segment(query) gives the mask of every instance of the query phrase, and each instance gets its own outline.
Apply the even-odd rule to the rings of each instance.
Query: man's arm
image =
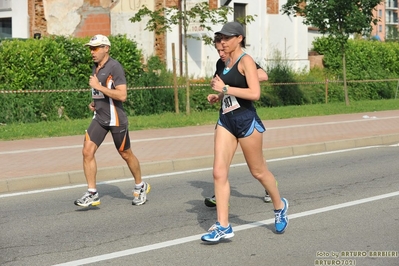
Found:
[[[257,70],[259,82],[266,81],[268,80],[268,76],[266,72],[256,63]]]
[[[102,92],[105,95],[115,100],[122,101],[122,102],[126,101],[127,97],[127,85],[125,84],[116,85],[114,90],[108,89],[108,88],[101,85],[100,84],[95,74],[94,76],[90,76],[89,85],[93,88],[97,90]]]

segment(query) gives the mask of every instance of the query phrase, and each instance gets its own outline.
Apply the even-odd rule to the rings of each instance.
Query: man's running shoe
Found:
[[[272,200],[270,196],[267,191],[266,189],[265,191],[264,202],[269,203],[273,202],[272,201]]]
[[[148,192],[149,193],[151,188],[149,183],[144,182],[143,186],[140,188],[135,188],[133,191],[133,195],[134,197],[132,201],[132,205],[141,205],[145,203],[147,199],[146,197]]]
[[[100,201],[98,192],[92,193],[87,191],[80,199],[75,200],[74,204],[78,206],[85,207],[91,206],[95,206],[100,205]]]
[[[279,210],[274,210],[275,216],[275,228],[277,233],[283,233],[285,230],[288,224],[287,209],[288,211],[288,201],[284,198],[281,199],[284,204],[284,208]]]
[[[203,241],[212,242],[217,242],[222,239],[232,238],[234,235],[233,229],[229,223],[228,227],[222,227],[219,222],[217,222],[207,231],[210,232],[206,234],[201,237],[202,242]]]
[[[212,197],[209,197],[205,198],[204,202],[207,207],[216,207],[216,199],[214,194]]]

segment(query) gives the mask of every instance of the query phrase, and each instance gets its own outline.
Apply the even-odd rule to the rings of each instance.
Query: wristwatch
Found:
[[[228,93],[229,85],[225,85],[222,90],[222,91],[226,96]]]

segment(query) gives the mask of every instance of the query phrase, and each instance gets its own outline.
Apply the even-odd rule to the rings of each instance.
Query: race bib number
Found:
[[[241,107],[240,106],[235,96],[228,95],[224,95],[222,105],[222,113],[225,114],[232,111],[237,109]]]
[[[96,90],[97,89],[92,88],[92,98],[95,99],[102,99],[104,98],[104,94],[100,91]]]

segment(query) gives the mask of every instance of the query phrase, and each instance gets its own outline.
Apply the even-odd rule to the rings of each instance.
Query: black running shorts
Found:
[[[225,128],[232,134],[237,138],[243,138],[248,136],[252,134],[255,129],[262,134],[266,130],[261,120],[257,114],[255,110],[247,109],[242,110],[238,109],[240,110],[235,110],[228,113],[224,114],[220,111],[220,115],[217,124]]]
[[[93,119],[89,127],[86,131],[85,140],[89,140],[95,143],[99,147],[104,140],[108,132],[111,132],[116,149],[122,151],[126,150],[130,148],[130,141],[128,129],[128,125],[116,126],[104,126],[100,124],[97,120]]]

